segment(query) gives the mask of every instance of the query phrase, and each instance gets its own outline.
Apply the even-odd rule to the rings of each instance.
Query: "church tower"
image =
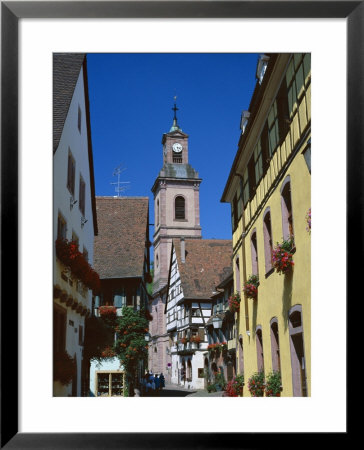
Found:
[[[149,350],[149,366],[152,371],[158,373],[163,372],[168,380],[168,374],[167,370],[169,359],[167,352],[168,344],[168,336],[166,332],[166,321],[164,312],[166,300],[166,287],[168,276],[172,238],[201,238],[201,233],[199,205],[199,189],[201,181],[197,172],[189,163],[188,135],[183,133],[177,122],[177,113],[178,109],[175,102],[172,111],[174,111],[173,122],[169,132],[163,134],[162,140],[163,158],[163,165],[153,185],[152,190],[154,197],[154,209],[155,213],[153,242],[154,250],[154,265],[153,298],[150,307],[153,319],[150,324],[150,333],[152,337]]]

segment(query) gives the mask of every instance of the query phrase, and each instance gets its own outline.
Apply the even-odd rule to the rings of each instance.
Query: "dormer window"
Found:
[[[269,59],[269,56],[262,54],[264,55],[260,55],[258,62],[256,74],[256,78],[258,79],[260,85],[262,83],[267,67]]]

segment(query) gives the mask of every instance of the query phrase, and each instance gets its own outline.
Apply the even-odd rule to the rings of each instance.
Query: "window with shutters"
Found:
[[[257,145],[255,146],[254,153],[255,178],[257,185],[261,179],[263,175],[263,163],[262,150],[261,141],[259,138]]]
[[[268,141],[269,157],[271,158],[277,147],[279,143],[279,131],[278,114],[277,101],[275,100],[272,105],[268,114],[267,122],[268,128]]]
[[[272,369],[275,371],[281,371],[280,354],[279,342],[278,327],[278,319],[274,317],[271,321],[271,341],[272,363]]]
[[[254,275],[258,275],[259,271],[258,270],[258,261],[257,242],[257,238],[256,231],[255,228],[251,236],[251,248],[252,268],[252,274]]]
[[[293,221],[292,209],[291,192],[291,187],[290,178],[288,175],[282,185],[281,192],[281,198],[282,218],[283,238],[286,240],[294,236]]]
[[[80,105],[78,105],[78,129],[81,134],[81,128],[82,118],[82,114]]]
[[[54,303],[53,316],[53,341],[54,353],[61,352],[65,350],[66,340],[66,329],[67,313],[65,309]]]
[[[295,53],[290,62],[286,74],[286,81],[288,101],[288,110],[289,118],[292,120],[297,111],[300,110],[300,114],[298,116],[298,121],[299,131],[301,134],[307,124],[309,115],[308,112],[308,104],[305,102],[301,111],[301,104],[310,85],[311,81],[311,55],[308,53],[305,54],[301,53]]]
[[[270,272],[273,266],[272,264],[273,244],[272,236],[271,221],[271,217],[270,210],[268,207],[264,215],[263,224],[264,247],[265,253],[265,265],[266,275]]]
[[[181,196],[177,196],[175,199],[175,220],[185,220],[185,198]]]
[[[68,158],[68,163],[67,182],[67,187],[70,193],[74,196],[75,188],[75,161],[72,154],[70,150],[69,149]]]
[[[244,209],[247,204],[249,200],[249,183],[248,170],[247,168],[244,172],[243,176],[242,185],[242,191],[243,201]]]
[[[80,176],[79,189],[79,208],[83,216],[85,215],[85,183],[82,177],[83,176]]]
[[[262,334],[262,330],[260,326],[258,326],[256,330],[256,340],[257,360],[257,366],[258,372],[264,372],[264,360],[263,347]]]

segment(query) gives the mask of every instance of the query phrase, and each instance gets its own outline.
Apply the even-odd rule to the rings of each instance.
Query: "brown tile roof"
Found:
[[[78,77],[85,57],[85,53],[54,53],[53,56],[53,151],[55,152],[58,146],[60,140],[64,125]]]
[[[181,260],[181,243],[180,239],[173,239],[173,244],[176,251],[178,267],[180,274],[184,298],[201,299],[209,299],[216,287],[231,271],[232,259],[232,240],[202,239],[191,239],[185,238],[185,245],[186,255],[184,264]]]
[[[98,236],[95,237],[94,254],[94,266],[101,279],[110,278],[142,277],[144,260],[145,243],[149,236],[147,235],[149,216],[148,217],[149,203],[149,197],[96,197],[96,205],[98,221]]]

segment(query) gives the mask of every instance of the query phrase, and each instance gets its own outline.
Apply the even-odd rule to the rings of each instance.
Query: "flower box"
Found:
[[[273,250],[272,258],[273,266],[279,274],[285,274],[291,271],[294,265],[293,259],[293,255],[294,245],[293,236],[287,240],[283,240],[282,243],[277,243],[276,247]]]
[[[243,290],[247,298],[257,299],[255,298],[257,298],[259,282],[259,278],[258,275],[251,275],[248,279],[246,283],[244,285]]]
[[[240,295],[238,292],[233,295],[229,297],[228,301],[229,307],[229,311],[233,313],[238,312],[239,312],[240,308],[240,302],[241,300]]]

